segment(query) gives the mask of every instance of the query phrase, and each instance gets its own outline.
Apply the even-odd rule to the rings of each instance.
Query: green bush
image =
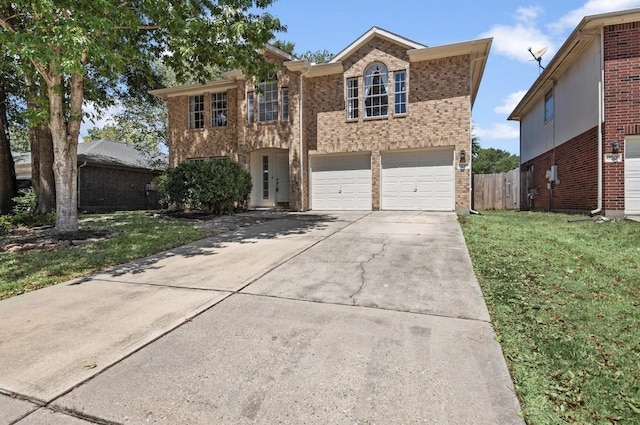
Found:
[[[38,199],[37,195],[33,189],[29,188],[30,189],[23,189],[19,190],[18,196],[13,198],[14,203],[13,212],[17,214],[22,213],[32,213],[36,211]]]
[[[163,184],[164,188],[164,201],[170,204],[175,204],[180,208],[218,214],[233,213],[236,208],[246,209],[252,186],[250,174],[239,163],[226,159],[217,159],[212,161],[196,162],[185,162],[167,171],[166,179]]]

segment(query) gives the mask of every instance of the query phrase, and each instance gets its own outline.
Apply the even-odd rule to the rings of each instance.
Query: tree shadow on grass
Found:
[[[235,244],[255,244],[261,240],[274,239],[286,237],[307,235],[314,231],[321,231],[329,228],[329,223],[338,221],[337,217],[325,214],[299,213],[276,213],[269,211],[254,211],[237,215],[217,218],[212,225],[226,230],[218,235],[162,252],[154,255],[116,266],[98,273],[102,275],[106,274],[114,278],[129,274],[136,275],[155,270],[159,270],[167,266],[159,263],[164,260],[177,257],[188,258],[200,257],[204,258],[215,255],[229,246]],[[92,280],[97,275],[92,275],[77,280],[69,285],[79,285]],[[251,257],[247,255],[246,262],[252,261]]]

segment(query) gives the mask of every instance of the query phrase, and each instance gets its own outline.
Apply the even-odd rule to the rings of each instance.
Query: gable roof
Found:
[[[355,41],[348,46],[330,60],[329,63],[338,63],[366,44],[372,39],[376,37],[382,38],[407,49],[416,49],[428,47],[378,27],[374,26]]]
[[[133,168],[158,170],[166,168],[167,162],[166,155],[159,152],[146,152],[134,146],[109,140],[97,140],[97,141],[78,143],[78,162],[85,162],[97,164],[127,167]]]
[[[507,119],[517,121],[521,120],[531,106],[533,102],[543,96],[553,86],[553,79],[557,80],[581,55],[595,35],[601,36],[601,29],[605,26],[640,21],[640,8],[588,16],[584,17],[557,52]]]

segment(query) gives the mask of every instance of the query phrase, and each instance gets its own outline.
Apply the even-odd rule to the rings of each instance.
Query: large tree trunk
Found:
[[[5,214],[12,211],[13,203],[13,199],[17,194],[17,185],[15,171],[15,166],[10,148],[10,141],[8,135],[8,127],[6,105],[6,94],[1,86],[0,89],[0,214]]]
[[[55,178],[53,168],[54,156],[52,136],[48,126],[32,129],[36,133],[38,149],[38,182],[38,203],[37,212],[43,214],[49,213],[56,210],[56,205]]]
[[[55,210],[56,206],[55,199],[55,179],[53,169],[53,162],[54,158],[52,137],[48,124],[39,124],[38,126],[30,125],[29,132],[31,152],[31,164],[32,186],[38,197],[37,212],[43,214],[49,213]],[[31,78],[27,78],[26,83],[29,88],[27,96],[27,109],[35,112],[41,107],[38,101],[37,96],[47,99],[47,92],[41,84],[35,84]]]
[[[50,106],[50,119],[49,126],[53,140],[54,160],[53,170],[54,170],[56,193],[56,219],[55,232],[60,233],[72,233],[78,231],[77,196],[77,148],[82,112],[83,86],[83,76],[78,73],[73,73],[69,81],[69,107],[68,120],[64,110],[63,79],[58,75],[51,75],[48,84],[48,94]]]

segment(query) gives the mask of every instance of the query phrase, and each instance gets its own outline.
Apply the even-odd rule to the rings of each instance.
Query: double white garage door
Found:
[[[380,197],[382,210],[415,210],[452,211],[455,207],[455,188],[452,150],[431,151],[387,152],[381,153]],[[371,155],[367,153],[346,155],[319,155],[311,157],[311,208],[315,210],[372,210],[372,184]]]

